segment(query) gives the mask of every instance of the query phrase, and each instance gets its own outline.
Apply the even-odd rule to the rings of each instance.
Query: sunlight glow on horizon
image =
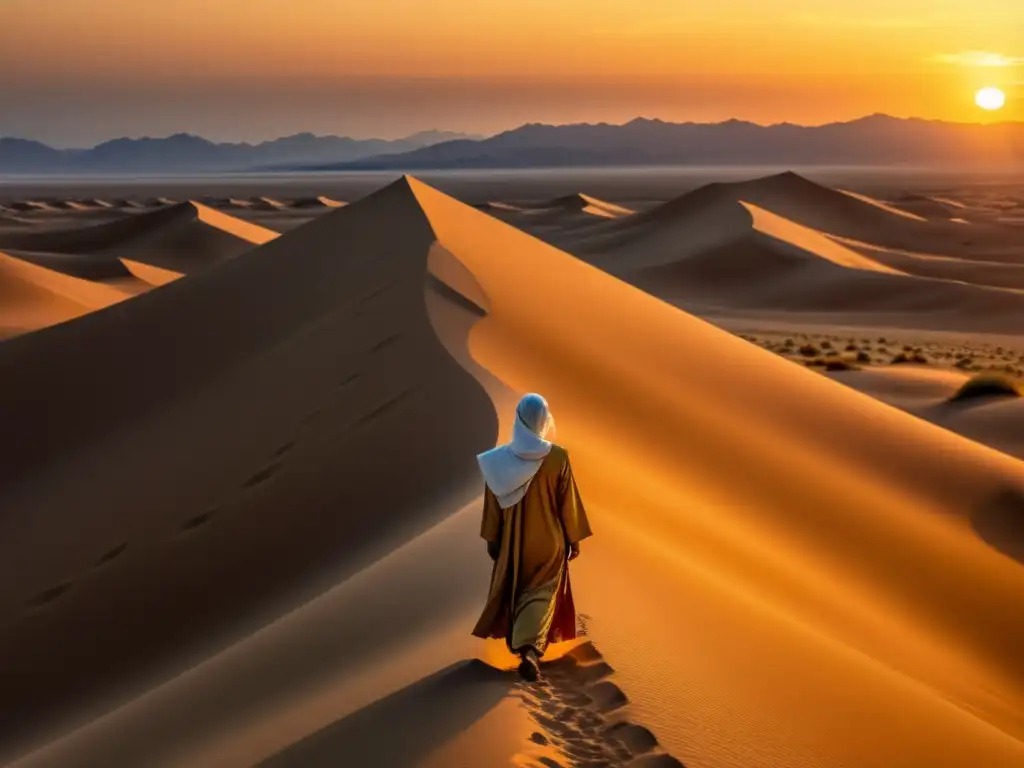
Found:
[[[305,130],[396,136],[427,128],[492,132],[527,122],[624,122],[640,114],[669,120],[827,123],[875,113],[970,122],[987,120],[964,95],[992,85],[1007,93],[1004,119],[1021,119],[1013,90],[1024,78],[1024,4],[1016,0],[986,0],[985,14],[961,0],[862,0],[853,11],[848,0],[722,0],[710,5],[673,0],[558,0],[497,0],[473,5],[464,0],[375,0],[341,5],[334,0],[176,0],[174,4],[115,0],[51,0],[43,14],[37,0],[4,0],[0,5],[0,28],[7,33],[0,49],[0,67],[20,75],[0,82],[4,133],[58,132],[68,119],[106,136],[112,129],[88,125],[87,114],[101,112],[130,132],[187,130],[252,137]]]

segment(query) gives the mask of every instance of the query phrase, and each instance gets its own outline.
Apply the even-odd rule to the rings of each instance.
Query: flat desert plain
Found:
[[[0,187],[0,651],[0,762],[14,766],[337,766],[809,768],[1024,765],[1024,188],[1003,179],[822,177],[789,172],[718,179],[571,174],[382,177],[8,184]],[[596,533],[571,568],[582,637],[550,649],[539,684],[519,682],[503,644],[469,636],[486,594],[490,563],[478,534],[482,485],[474,456],[508,437],[515,399],[532,390],[549,399]]]

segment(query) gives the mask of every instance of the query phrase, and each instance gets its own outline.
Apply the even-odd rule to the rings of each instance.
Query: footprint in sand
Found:
[[[40,609],[52,603],[68,592],[73,587],[73,582],[68,581],[54,586],[42,591],[32,598],[28,603],[29,609]]]
[[[663,751],[653,733],[646,728],[625,718],[623,711],[629,699],[609,678],[614,671],[591,642],[585,642],[561,658],[542,665],[542,678],[536,683],[519,682],[519,693],[531,716],[541,729],[531,735],[530,741],[540,746],[556,748],[564,759],[560,762],[548,756],[536,756],[523,764],[551,768],[682,768],[683,763]]]
[[[274,476],[280,469],[282,465],[280,461],[278,461],[268,465],[255,473],[247,479],[243,485],[245,488],[250,489],[260,485],[266,482]]]
[[[295,441],[291,440],[280,446],[271,456],[271,460],[280,460],[290,452],[295,445]]]
[[[372,346],[369,351],[372,353],[378,352],[395,343],[401,338],[401,334],[395,334],[381,340]]]
[[[187,534],[208,524],[216,516],[216,510],[208,510],[208,511],[190,518],[185,521],[180,527],[180,533]]]

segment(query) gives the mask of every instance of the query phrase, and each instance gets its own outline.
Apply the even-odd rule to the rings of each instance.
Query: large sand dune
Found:
[[[499,219],[532,233],[541,234],[555,229],[556,235],[561,230],[572,230],[590,227],[605,221],[620,219],[634,214],[632,210],[582,193],[578,193],[538,202],[513,203],[490,202],[475,206]]]
[[[8,338],[71,319],[125,300],[152,286],[133,278],[130,272],[122,267],[121,280],[114,279],[114,265],[97,265],[104,274],[78,275],[0,251],[0,339]]]
[[[1024,287],[1021,265],[986,263],[892,251],[851,241],[841,241],[756,205],[703,192],[684,199],[686,205],[672,203],[582,234],[563,232],[561,241],[589,261],[661,298],[697,307],[784,310],[792,312],[828,312],[879,318],[911,325],[1018,333],[1024,330],[1024,293],[1010,288]],[[849,205],[858,206],[863,203],[850,197]]]
[[[747,181],[711,184],[677,198],[639,216],[633,224],[676,218],[693,212],[717,201],[745,201],[801,224],[828,234],[852,238],[890,247],[911,249],[926,244],[938,248],[935,252],[956,255],[970,248],[975,250],[986,241],[1001,243],[1003,233],[996,229],[977,227],[969,234],[960,225],[938,221],[928,221],[868,197],[825,187],[792,172]]]
[[[1015,765],[1024,758],[1024,614],[1014,609],[1024,591],[1024,565],[1015,558],[1024,507],[1024,463],[939,428],[768,353],[414,180],[406,179],[212,269],[99,313],[0,345],[0,364],[22,375],[0,379],[5,438],[16,449],[0,467],[0,651],[9,669],[0,692],[7,744],[39,747],[18,765],[109,764],[113,758],[148,764],[299,766],[335,764],[349,754],[375,765],[579,764],[594,749],[619,766],[646,752],[645,764],[709,766]],[[508,401],[529,389],[549,396],[597,532],[574,567],[574,583],[594,646],[552,670],[547,687],[515,694],[503,673],[463,663],[475,653],[500,669],[504,651],[466,636],[485,590],[486,559],[476,535],[478,479],[472,455],[508,432]],[[73,733],[35,730],[83,701],[101,706],[193,661],[200,664]],[[799,258],[848,273],[898,278],[843,249],[818,253],[805,242]],[[624,698],[622,736],[605,746],[574,730],[606,727],[601,703]],[[331,581],[334,589],[244,640],[231,639]],[[803,239],[802,231],[745,207],[767,236]]]
[[[22,232],[0,235],[0,246],[19,250],[80,254],[92,254],[121,257],[184,273],[203,268],[273,239],[277,233],[255,224],[243,221],[198,203],[186,202],[91,227],[39,232]]]

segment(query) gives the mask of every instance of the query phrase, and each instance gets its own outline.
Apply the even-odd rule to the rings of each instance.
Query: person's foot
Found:
[[[521,662],[518,669],[520,676],[525,680],[529,682],[535,682],[539,677],[539,662],[536,651],[532,648],[529,648],[521,654]]]

